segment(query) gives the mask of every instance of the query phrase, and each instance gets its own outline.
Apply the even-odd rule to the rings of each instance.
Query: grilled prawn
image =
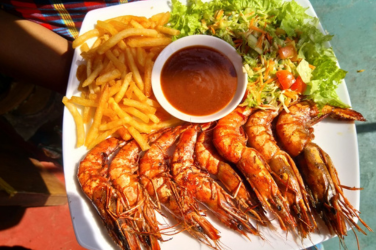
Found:
[[[205,170],[216,177],[220,183],[222,183],[230,194],[234,197],[234,201],[241,207],[243,211],[248,213],[262,225],[266,226],[269,222],[261,205],[253,191],[248,191],[245,186],[240,176],[235,171],[218,153],[213,144],[213,130],[202,131],[198,136],[195,148],[196,159],[200,168]]]
[[[148,193],[144,190],[139,182],[138,173],[138,160],[142,151],[136,141],[132,139],[129,143],[122,147],[112,161],[109,168],[109,176],[112,183],[118,194],[117,203],[117,208],[116,213],[112,216],[127,218],[130,224],[140,232],[139,237],[146,247],[154,250],[156,249],[160,249],[157,239],[161,239],[157,220],[156,220],[153,203],[150,200]],[[149,136],[149,143],[155,141],[164,131],[160,131]]]
[[[280,192],[278,187],[270,173],[271,171],[269,166],[259,152],[254,149],[246,147],[246,141],[242,127],[244,125],[252,111],[253,110],[242,107],[238,107],[228,115],[221,119],[220,119],[213,132],[213,142],[219,153],[226,159],[236,164],[239,169],[243,174],[255,192],[262,206],[276,216],[282,229],[287,231],[288,227],[294,228],[296,224],[292,216],[287,202]]]
[[[153,199],[155,203],[164,205],[192,236],[213,247],[208,238],[214,241],[214,245],[220,237],[217,230],[200,213],[197,202],[183,190],[182,190],[172,181],[168,164],[168,158],[167,151],[175,142],[185,128],[181,126],[175,127],[177,128],[167,130],[158,140],[151,145],[151,147],[140,160],[140,179],[143,186],[148,192]]]
[[[78,179],[83,191],[92,202],[105,225],[109,234],[116,243],[123,249],[140,249],[139,240],[138,242],[137,234],[131,233],[135,230],[128,225],[129,222],[124,218],[119,217],[117,218],[112,216],[112,212],[116,212],[116,199],[113,186],[109,183],[107,174],[108,170],[108,161],[117,149],[118,149],[125,143],[112,137],[102,142],[92,149],[80,163],[78,171]]]
[[[277,132],[282,144],[288,153],[297,157],[298,166],[311,197],[310,199],[313,207],[324,221],[328,228],[331,234],[337,234],[342,243],[347,233],[346,222],[352,225],[365,234],[365,233],[352,219],[356,216],[369,231],[373,231],[359,216],[359,211],[356,210],[345,197],[336,170],[328,154],[323,151],[319,146],[311,142],[314,138],[312,126],[329,115],[337,119],[365,121],[361,114],[351,109],[343,109],[326,106],[320,111],[313,102],[301,102],[290,107],[289,112],[283,111],[280,113],[276,126]]]
[[[228,227],[246,236],[246,232],[258,235],[258,231],[250,223],[247,215],[236,207],[232,200],[231,196],[225,192],[221,186],[220,186],[206,173],[201,172],[199,168],[194,165],[194,152],[198,131],[200,129],[199,125],[192,125],[182,133],[173,155],[171,167],[172,174],[176,183],[183,189],[187,191],[188,195],[196,199],[208,207],[221,222]]]
[[[288,154],[280,149],[272,133],[271,124],[274,118],[278,115],[278,111],[268,110],[260,110],[251,114],[245,126],[245,131],[248,137],[248,142],[250,146],[254,148],[263,155],[266,161],[269,165],[272,171],[271,173],[281,192],[286,198],[290,206],[291,211],[295,219],[298,226],[298,231],[303,238],[307,237],[308,233],[312,232],[317,226],[309,205],[308,198],[308,194],[306,190],[301,176],[294,162]]]

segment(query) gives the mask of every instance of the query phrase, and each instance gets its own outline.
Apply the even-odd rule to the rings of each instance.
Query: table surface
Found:
[[[376,159],[375,155],[376,149],[376,87],[375,83],[376,75],[376,16],[374,12],[376,9],[376,1],[372,0],[310,0],[325,30],[334,36],[331,42],[334,51],[339,61],[341,68],[347,71],[346,82],[350,96],[353,109],[362,113],[367,120],[366,122],[356,122],[356,126],[358,138],[360,162],[360,180],[361,186],[365,189],[361,192],[360,203],[361,218],[365,220],[370,227],[376,230],[376,214],[374,210],[376,207],[376,199],[374,200],[376,188]],[[357,233],[360,244],[360,249],[365,250],[375,249],[376,244],[376,237],[370,232],[367,237],[360,233]],[[356,239],[353,233],[349,231],[349,235],[344,239],[348,249],[357,249]],[[334,238],[324,243],[325,250],[339,249],[339,243],[338,238]],[[359,74],[357,70],[365,70]]]

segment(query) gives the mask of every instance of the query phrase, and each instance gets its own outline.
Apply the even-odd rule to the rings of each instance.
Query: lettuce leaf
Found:
[[[235,47],[235,40],[243,39],[243,44],[247,44],[247,32],[249,32],[249,23],[252,15],[267,18],[268,22],[260,21],[259,25],[272,37],[274,44],[269,44],[269,48],[284,46],[287,38],[295,42],[295,46],[298,52],[298,57],[316,67],[313,71],[307,69],[307,64],[294,65],[299,74],[303,76],[307,86],[304,97],[314,101],[321,107],[327,104],[342,107],[348,107],[339,98],[335,91],[346,75],[346,72],[338,67],[337,60],[331,48],[329,48],[327,42],[331,40],[332,36],[321,32],[318,28],[319,20],[306,14],[306,9],[294,1],[285,2],[281,0],[213,0],[205,3],[200,0],[188,0],[187,5],[183,5],[179,0],[172,0],[172,9],[171,16],[168,26],[182,31],[175,39],[194,34],[204,34],[216,36],[226,41]],[[251,68],[264,67],[259,58],[260,53],[266,60],[275,60],[277,55],[276,49],[268,49],[257,53],[252,49],[245,52],[236,47],[243,59],[244,66],[246,66],[250,81],[257,79],[257,72],[253,72]],[[268,88],[261,88],[261,93],[248,96],[247,103],[254,108],[260,105],[274,103],[281,99],[282,91],[273,85]],[[224,17],[218,23],[217,13],[224,10]],[[277,28],[286,31],[284,36],[276,35]],[[283,63],[282,61],[277,59],[278,63]],[[211,28],[215,25],[215,31]],[[280,69],[285,66],[279,65]]]

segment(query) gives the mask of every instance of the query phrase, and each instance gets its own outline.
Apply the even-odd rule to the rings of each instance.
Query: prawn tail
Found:
[[[359,220],[363,225],[365,227],[371,232],[373,232],[373,230],[361,219],[359,215],[359,211],[354,208],[349,201],[345,196],[339,179],[338,174],[332,161],[330,157],[325,151],[321,149],[318,145],[314,144],[320,152],[329,172],[330,175],[333,181],[336,190],[342,199],[338,199],[339,204],[338,205],[338,209],[341,209],[343,212],[347,221],[356,228],[360,232],[366,235],[366,232],[359,227],[354,221],[353,218],[355,217],[359,219]],[[357,113],[356,111],[350,110],[352,111]]]
[[[362,114],[356,111],[351,109],[333,108],[330,114],[331,117],[338,120],[362,121],[366,121]]]

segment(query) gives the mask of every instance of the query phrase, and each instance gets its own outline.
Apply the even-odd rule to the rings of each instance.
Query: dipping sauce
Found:
[[[161,76],[161,88],[167,100],[173,107],[186,114],[197,116],[203,116],[212,114],[222,109],[231,101],[235,94],[237,87],[238,78],[235,68],[230,60],[224,55],[218,51],[208,47],[202,46],[192,46],[175,52],[166,62],[162,69]]]

